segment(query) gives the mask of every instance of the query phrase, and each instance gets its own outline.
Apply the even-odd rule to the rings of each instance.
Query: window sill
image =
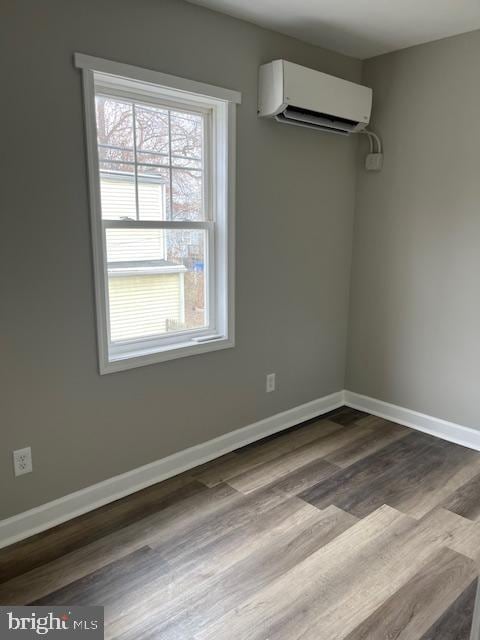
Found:
[[[196,343],[190,340],[184,343],[178,343],[167,346],[159,350],[158,347],[153,350],[146,350],[135,353],[111,358],[107,361],[100,363],[100,374],[102,375],[158,363],[180,358],[209,352],[234,347],[235,343],[233,339],[225,338],[220,338],[208,342]]]

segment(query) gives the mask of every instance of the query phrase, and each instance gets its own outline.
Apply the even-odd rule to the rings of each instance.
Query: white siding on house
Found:
[[[182,321],[184,312],[183,308],[182,273],[162,274],[132,276],[113,276],[109,277],[110,328],[112,341],[124,340],[166,333],[166,320]]]
[[[112,219],[127,218],[136,219],[135,175],[107,173],[101,172],[100,182],[102,215],[102,219]],[[166,182],[162,179],[150,178],[138,176],[138,192],[140,219],[145,220],[164,220],[166,216]],[[158,171],[166,171],[159,167]]]
[[[102,173],[100,182],[102,217],[104,219],[117,219],[126,217],[136,219],[136,201],[134,175],[132,172],[131,177],[126,175],[121,178],[111,177]]]
[[[183,269],[180,264],[176,273],[148,273],[148,269],[154,268],[149,262],[166,260],[166,231],[159,229],[119,229],[111,228],[106,230],[107,264],[114,266],[118,274],[110,273],[109,280],[110,328],[112,342],[151,336],[167,332],[167,320],[175,326],[181,326],[184,317],[183,298],[183,273],[177,272]],[[100,181],[102,205],[102,215],[103,219],[136,218],[136,198],[134,176],[102,172]],[[165,219],[165,183],[160,178],[138,177],[138,195],[140,216],[142,220],[156,220]],[[143,261],[145,265],[143,273],[119,273],[121,263],[129,264],[128,268],[140,268]]]
[[[166,232],[161,229],[107,229],[106,233],[107,257],[108,263],[139,261],[164,260],[166,256],[165,238]]]
[[[138,181],[139,215],[141,220],[165,220],[167,216],[166,187],[168,176],[165,169],[154,170],[165,174],[164,178],[161,182],[157,181],[153,178],[142,178],[139,174]]]

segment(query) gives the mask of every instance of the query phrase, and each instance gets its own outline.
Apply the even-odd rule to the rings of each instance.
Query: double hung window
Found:
[[[98,326],[100,370],[104,373],[226,347],[233,346],[233,243],[235,106],[239,93],[77,54],[75,63],[83,69]]]

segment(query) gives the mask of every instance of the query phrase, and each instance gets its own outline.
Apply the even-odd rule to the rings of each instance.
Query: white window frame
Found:
[[[235,212],[235,151],[236,105],[241,102],[241,93],[149,70],[76,53],[75,67],[82,69],[91,217],[99,363],[100,374],[104,374],[226,348],[234,347],[234,234]],[[100,180],[95,105],[97,87],[138,102],[155,102],[200,111],[208,114],[211,157],[207,158],[208,182],[205,186],[211,217],[203,222],[175,221],[116,221],[102,220],[100,194]],[[208,246],[213,247],[214,256],[206,256],[205,264],[210,266],[205,292],[209,297],[208,309],[215,311],[208,321],[208,327],[200,330],[174,332],[148,339],[127,342],[122,346],[113,348],[109,336],[107,267],[104,229],[110,226],[129,228],[161,228],[168,229],[203,228],[210,237]]]

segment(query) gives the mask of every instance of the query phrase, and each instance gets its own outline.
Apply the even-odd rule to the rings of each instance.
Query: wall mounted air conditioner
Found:
[[[283,60],[276,60],[260,67],[259,78],[259,93],[258,114],[262,117],[272,117],[280,122],[345,135],[361,131],[369,124],[372,102],[372,92],[370,88],[347,81]]]

